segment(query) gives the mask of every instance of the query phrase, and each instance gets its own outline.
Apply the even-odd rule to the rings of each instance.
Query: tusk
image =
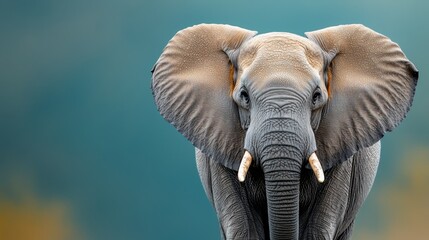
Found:
[[[252,157],[248,151],[245,151],[244,155],[240,164],[238,172],[238,178],[240,182],[244,182],[246,176],[249,168],[252,162]]]
[[[318,159],[317,155],[314,153],[312,153],[309,158],[309,162],[314,173],[318,181],[318,182],[323,183],[325,178],[323,170],[319,160]]]

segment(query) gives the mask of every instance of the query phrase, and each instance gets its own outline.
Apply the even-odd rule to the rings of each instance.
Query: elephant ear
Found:
[[[322,119],[316,133],[317,152],[324,168],[329,168],[347,159],[362,148],[370,146],[380,140],[387,131],[392,131],[405,117],[411,106],[413,99],[418,77],[418,72],[414,65],[408,60],[398,45],[386,37],[362,25],[343,25],[306,33],[307,37],[321,47],[330,61],[327,83],[330,94],[328,102],[325,107]]]
[[[257,34],[255,32],[232,26],[215,24],[201,24],[179,31],[169,42],[154,67],[152,78],[152,89],[156,104],[161,115],[200,150],[207,155],[229,168],[237,170],[239,166],[241,157],[244,153],[243,146],[244,132],[241,127],[237,107],[230,94],[234,84],[233,75],[234,68],[228,56],[233,54],[246,40]]]

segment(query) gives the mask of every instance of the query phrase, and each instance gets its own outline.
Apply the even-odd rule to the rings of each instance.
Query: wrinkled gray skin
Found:
[[[358,210],[367,196],[372,185],[377,169],[380,153],[380,144],[378,141],[374,146],[363,149],[347,161],[326,171],[325,174],[327,179],[324,184],[319,184],[314,179],[312,171],[306,169],[301,172],[299,188],[299,233],[300,239],[349,239],[351,235],[355,217]],[[244,184],[237,182],[237,173],[209,159],[197,149],[196,154],[198,170],[206,193],[215,210],[219,220],[222,239],[270,239],[268,229],[267,201],[265,191],[264,175],[261,169],[253,168],[249,173]],[[283,239],[293,239],[288,236]],[[364,164],[358,163],[364,160]]]
[[[169,43],[153,69],[153,81],[152,85],[155,101],[161,114],[196,146],[197,167],[206,193],[217,213],[223,238],[228,239],[350,239],[356,213],[370,191],[376,172],[380,155],[380,140],[386,132],[394,129],[405,116],[411,105],[418,76],[417,70],[402,52],[399,46],[386,37],[360,25],[344,25],[307,33],[307,38],[287,33],[271,33],[258,35],[254,32],[233,26],[213,24],[202,24],[180,31]],[[308,158],[313,152],[317,154],[325,172],[325,182],[319,184],[308,165]],[[243,184],[237,180],[237,170],[245,149],[252,155],[253,162]]]

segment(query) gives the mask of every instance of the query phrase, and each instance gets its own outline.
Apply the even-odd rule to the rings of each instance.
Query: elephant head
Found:
[[[323,171],[347,159],[362,148],[370,146],[380,140],[386,132],[394,129],[405,116],[411,106],[418,77],[418,71],[402,52],[399,46],[386,37],[362,25],[343,25],[307,33],[307,38],[288,33],[271,33],[258,35],[253,31],[227,25],[201,24],[180,31],[171,39],[154,67],[152,88],[156,104],[163,117],[172,124],[195,146],[212,159],[229,168],[238,171],[240,181],[244,181],[247,169],[252,162],[253,166],[261,168],[264,173],[266,189],[270,235],[272,239],[298,237],[299,191],[301,171],[308,171],[305,167],[311,165],[319,182],[323,182]]]

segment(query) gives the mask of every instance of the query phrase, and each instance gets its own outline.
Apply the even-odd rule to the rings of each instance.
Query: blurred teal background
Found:
[[[100,239],[220,239],[216,217],[204,193],[196,171],[193,146],[158,114],[150,90],[151,77],[150,70],[170,38],[179,30],[198,23],[226,23],[261,32],[284,31],[299,34],[333,25],[352,23],[362,23],[387,36],[399,44],[408,57],[421,72],[413,107],[404,122],[392,133],[387,134],[383,140],[382,159],[375,185],[357,220],[353,239],[425,239],[429,233],[429,173],[428,97],[429,84],[427,80],[429,31],[429,3],[423,0],[399,1],[272,1],[173,1],[93,0],[61,1],[40,0],[36,1],[0,1],[0,239],[41,239],[45,240]]]

